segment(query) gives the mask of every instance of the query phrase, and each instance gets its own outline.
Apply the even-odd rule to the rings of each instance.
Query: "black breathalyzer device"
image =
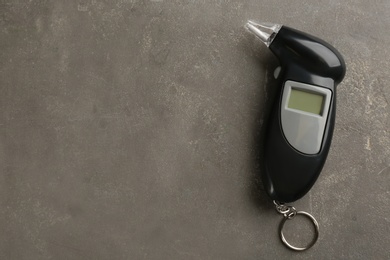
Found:
[[[275,72],[275,76],[279,82],[276,99],[273,103],[266,133],[265,144],[265,170],[263,174],[263,181],[270,198],[282,202],[292,202],[304,196],[314,184],[325,162],[330,146],[335,122],[336,104],[336,85],[341,82],[345,74],[345,63],[339,52],[329,44],[318,38],[297,30],[285,26],[249,21],[245,27],[264,42],[279,60],[280,65]]]

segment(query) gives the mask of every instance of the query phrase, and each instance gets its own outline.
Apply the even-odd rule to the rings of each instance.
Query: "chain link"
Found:
[[[291,219],[297,214],[297,209],[296,211],[295,207],[286,205],[283,203],[277,202],[279,201],[274,200],[273,202],[276,208],[277,212],[281,214],[286,218]]]

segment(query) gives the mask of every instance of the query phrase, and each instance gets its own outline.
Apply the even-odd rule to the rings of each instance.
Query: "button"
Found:
[[[279,66],[275,69],[274,74],[274,78],[277,79],[280,73],[281,69],[281,67]]]

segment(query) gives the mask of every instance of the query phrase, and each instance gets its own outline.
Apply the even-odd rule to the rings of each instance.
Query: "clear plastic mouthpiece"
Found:
[[[259,38],[268,48],[279,31],[282,26],[282,25],[270,23],[262,23],[251,20],[247,20],[249,21],[245,24],[245,27],[249,32],[253,34],[258,38]]]

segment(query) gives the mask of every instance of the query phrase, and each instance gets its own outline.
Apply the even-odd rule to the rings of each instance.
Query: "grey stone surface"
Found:
[[[165,0],[70,1],[0,0],[0,259],[388,259],[390,255],[389,191],[390,161],[389,109],[390,91],[390,26],[390,1],[293,1]],[[285,24],[321,37],[337,47],[345,58],[348,71],[338,90],[337,122],[331,151],[321,176],[309,194],[294,204],[297,208],[311,212],[320,222],[320,239],[312,249],[303,253],[291,252],[282,246],[276,233],[281,216],[275,212],[258,179],[261,169],[261,139],[266,108],[272,97],[272,73],[277,63],[269,51],[244,31],[243,26],[248,18]]]

